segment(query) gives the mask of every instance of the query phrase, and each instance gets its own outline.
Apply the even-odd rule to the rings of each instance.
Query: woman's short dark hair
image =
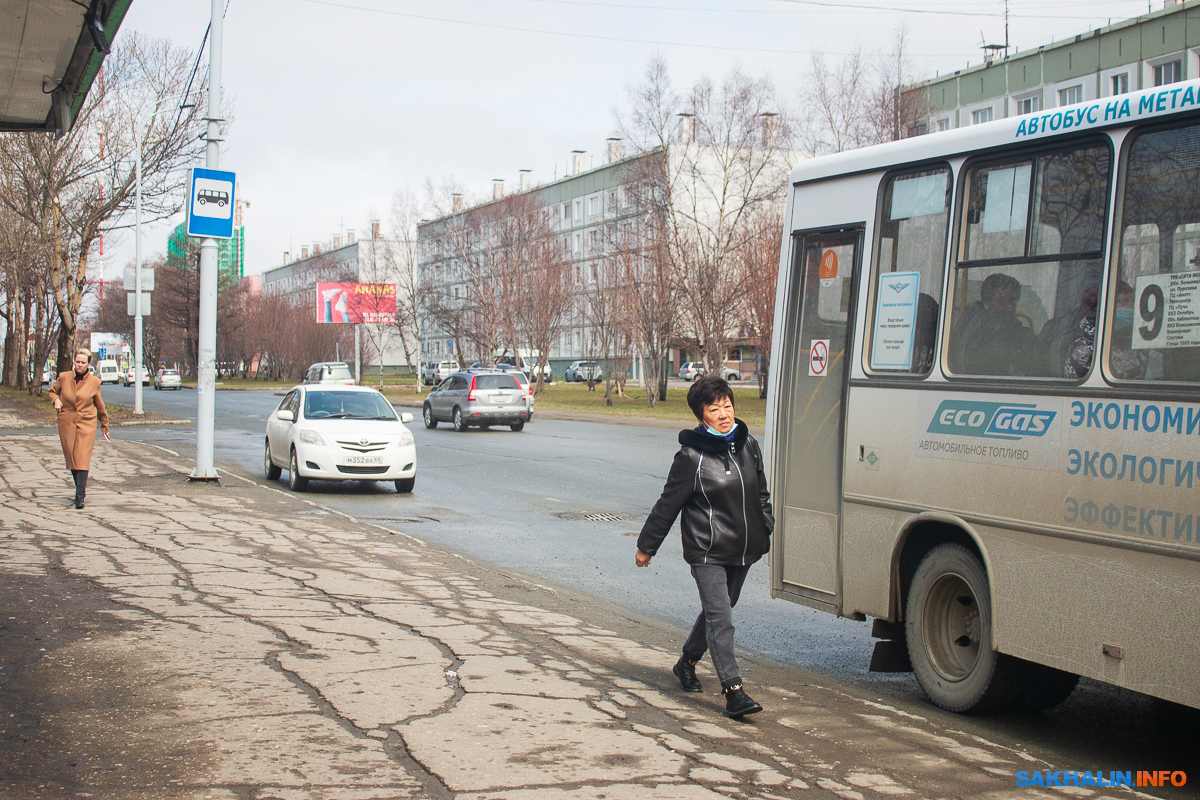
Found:
[[[688,391],[687,402],[694,415],[698,420],[702,419],[704,408],[723,397],[727,397],[732,405],[735,405],[734,396],[731,388],[726,380],[716,375],[706,375],[697,379]]]

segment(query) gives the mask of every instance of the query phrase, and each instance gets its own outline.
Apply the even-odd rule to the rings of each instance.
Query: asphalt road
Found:
[[[564,421],[538,417],[519,434],[504,428],[458,434],[445,425],[428,431],[418,421],[411,426],[418,446],[418,478],[413,495],[398,495],[391,484],[311,483],[312,500],[357,518],[402,531],[521,572],[564,585],[681,626],[689,626],[698,610],[695,588],[681,554],[678,535],[671,536],[650,568],[639,571],[633,564],[634,535],[661,490],[677,443],[674,429]],[[1013,745],[1045,752],[1059,766],[1081,768],[1188,769],[1200,786],[1200,713],[1085,679],[1069,701],[1046,713],[986,717],[986,733],[1010,737]],[[852,622],[769,596],[767,569],[762,564],[752,571],[735,616],[739,648],[872,689],[883,699],[921,702],[922,695],[911,674],[886,675],[866,671],[873,645],[868,623]],[[215,454],[218,465],[236,468],[261,480],[264,421],[281,397],[269,391],[218,391]],[[114,432],[119,437],[151,442],[186,455],[194,455],[193,425],[126,427]],[[195,419],[195,391],[164,392],[145,391],[145,408]],[[106,400],[133,405],[133,388],[104,387]],[[617,519],[588,520],[587,515],[605,514]]]

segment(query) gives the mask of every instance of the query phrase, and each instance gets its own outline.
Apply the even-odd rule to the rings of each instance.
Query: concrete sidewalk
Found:
[[[934,722],[792,670],[787,685],[754,681],[765,670],[750,658],[743,662],[749,686],[768,711],[740,724],[722,718],[716,680],[704,666],[705,695],[683,695],[670,676],[677,633],[574,594],[509,575],[389,530],[358,522],[275,488],[227,474],[220,486],[186,482],[190,465],[166,451],[132,442],[97,443],[86,510],[69,508],[69,483],[56,436],[15,434],[0,437],[0,718],[0,798],[386,799],[420,797],[472,800],[779,798],[997,797],[1038,795],[1013,788],[1013,770],[1040,767],[1034,758],[962,732],[946,733]]]

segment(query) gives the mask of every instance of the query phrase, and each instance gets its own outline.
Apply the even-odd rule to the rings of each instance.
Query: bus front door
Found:
[[[793,279],[787,330],[789,341],[781,390],[778,435],[781,474],[775,484],[783,495],[775,499],[782,512],[782,538],[775,536],[780,548],[775,557],[776,590],[804,603],[835,612],[840,610],[840,591],[838,571],[846,372],[854,312],[853,294],[858,273],[862,236],[861,228],[802,235],[794,240]]]

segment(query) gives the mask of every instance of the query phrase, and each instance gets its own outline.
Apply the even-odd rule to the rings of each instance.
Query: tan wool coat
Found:
[[[51,404],[56,398],[62,400],[62,407],[58,412],[58,428],[67,468],[74,470],[88,470],[95,439],[97,419],[106,436],[109,430],[108,416],[100,395],[101,385],[98,377],[89,373],[77,383],[74,371],[60,373],[48,392]]]

